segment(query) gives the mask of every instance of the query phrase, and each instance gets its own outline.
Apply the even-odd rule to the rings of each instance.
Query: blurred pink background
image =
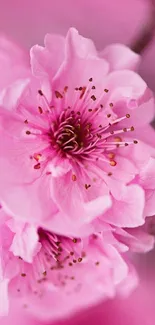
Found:
[[[149,12],[149,0],[73,0],[39,0],[41,1],[33,0],[1,0],[0,21],[0,30],[14,39],[27,48],[36,43],[42,43],[44,35],[48,32],[53,32],[65,34],[70,26],[74,26],[85,36],[92,38],[96,44],[97,48],[100,49],[104,47],[104,45],[113,42],[122,42],[128,45],[135,38],[146,22]],[[154,81],[155,75],[155,68],[150,64],[154,62],[155,50],[155,42],[153,42],[143,56],[143,59],[140,70],[142,75],[149,84],[151,88],[155,90],[155,85]]]
[[[93,39],[98,49],[102,49],[107,44],[114,42],[121,42],[129,45],[137,36],[146,22],[149,14],[149,1],[145,0],[78,0],[42,0],[39,1],[35,0],[1,0],[0,21],[0,32],[13,39],[27,49],[36,43],[42,44],[44,35],[48,32],[53,32],[65,34],[69,27],[74,26],[85,36]],[[104,303],[80,314],[67,321],[58,322],[53,325],[80,325],[87,324],[91,325],[95,324],[102,325],[155,325],[155,319],[155,253],[152,252],[146,255],[135,257],[135,263],[140,274],[140,285],[130,298],[124,301],[116,300]],[[151,88],[155,91],[155,38],[143,54],[140,72]],[[11,323],[18,325],[40,325],[43,323],[34,320],[24,314],[16,308],[10,314],[8,318],[4,318],[0,320],[0,325],[8,325]]]

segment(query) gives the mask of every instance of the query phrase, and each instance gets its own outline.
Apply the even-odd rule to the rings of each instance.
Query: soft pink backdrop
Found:
[[[28,48],[35,43],[42,43],[44,34],[48,32],[56,32],[64,34],[70,26],[75,26],[84,35],[93,39],[99,49],[111,42],[121,42],[129,44],[143,27],[149,13],[149,0],[98,0],[94,1],[84,0],[40,0],[1,0],[0,21],[0,30],[16,40],[24,46]],[[155,53],[155,41],[149,48],[149,49],[144,55],[144,59],[141,66],[141,74],[155,91],[155,66],[152,65],[154,61]]]

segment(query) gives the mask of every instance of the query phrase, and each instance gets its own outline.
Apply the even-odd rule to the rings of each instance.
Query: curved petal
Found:
[[[102,214],[102,219],[111,224],[120,227],[131,227],[131,228],[139,226],[143,224],[145,220],[143,215],[144,211],[144,207],[145,199],[144,192],[140,186],[136,185],[131,185],[129,186],[124,187],[121,189],[116,189],[114,194],[114,188],[113,191],[113,195],[112,202],[113,200],[112,208],[107,211],[103,216]]]
[[[74,28],[70,28],[67,34],[66,39],[66,50],[67,56],[77,56],[80,58],[87,58],[87,59],[93,56],[97,56],[97,52],[94,44],[92,40],[79,35],[78,31]]]
[[[146,195],[146,205],[144,211],[145,216],[151,216],[155,215],[155,190],[147,190],[145,191]]]
[[[126,115],[126,114],[130,114],[130,118],[128,118],[124,120],[119,123],[119,129],[123,129],[125,127],[129,127],[133,126],[137,132],[138,128],[144,128],[148,124],[153,121],[155,114],[155,104],[154,99],[152,95],[148,97],[149,96],[144,96],[144,99],[141,104],[137,102],[136,106],[131,109],[129,106],[128,101],[128,95],[123,101],[120,94],[119,96],[121,100],[115,103],[115,99],[114,102],[114,110],[116,114],[120,117],[122,117]],[[132,94],[131,97],[132,99]]]
[[[137,69],[140,62],[140,56],[132,51],[131,49],[124,45],[120,44],[111,44],[113,45],[109,45],[106,47],[104,49],[100,54],[101,57],[107,60],[110,64],[110,70],[120,70],[124,69],[135,70]]]
[[[0,188],[0,200],[5,210],[9,215],[13,216],[17,219],[21,219],[22,220],[27,221],[31,220],[31,223],[38,225],[44,220],[52,218],[52,215],[58,212],[57,208],[51,197],[49,189],[49,175],[43,175],[39,178],[29,184],[16,184],[5,177],[3,181],[3,173],[1,177]],[[8,163],[8,170],[13,167]]]
[[[142,169],[140,173],[140,184],[146,189],[155,190],[155,159],[151,158],[150,157],[148,164],[145,165]]]
[[[15,109],[17,107],[19,99],[21,98],[21,96],[25,90],[30,81],[30,79],[26,78],[28,79],[20,79],[16,81],[12,84],[3,90],[0,94],[0,105],[6,109],[11,110]]]
[[[6,316],[8,315],[9,305],[8,288],[9,280],[7,279],[2,279],[4,280],[0,280],[0,316]]]
[[[30,51],[31,62],[32,72],[35,76],[43,78],[44,77],[49,77],[50,81],[53,78],[60,66],[63,61],[64,55],[65,43],[65,39],[62,37],[57,35],[53,35],[47,34],[45,37],[45,48],[41,46],[37,45],[33,46]]]
[[[39,250],[40,246],[40,245],[38,242],[38,236],[37,231],[35,227],[28,224],[23,224],[22,227],[20,227],[19,231],[16,231],[11,245],[10,250],[11,251],[13,252],[14,256],[19,256],[25,260],[23,261],[29,262],[27,263],[32,263],[34,257]]]
[[[144,227],[140,227],[136,228],[123,228],[125,229],[117,228],[114,232],[114,236],[121,242],[125,244],[134,252],[140,253],[145,252],[147,252],[153,249],[155,241],[154,237],[148,233],[142,228]]]
[[[88,222],[92,221],[96,217],[107,210],[111,205],[111,201],[106,185],[102,184],[94,184],[90,185],[86,183],[86,176],[81,181],[81,174],[77,175],[77,181],[72,181],[72,172],[68,172],[68,173],[58,178],[53,178],[51,182],[51,195],[61,211],[69,215],[74,221],[78,225]]]
[[[132,71],[128,70],[119,70],[121,71],[116,71],[112,72],[107,76],[106,83],[107,88],[109,91],[109,97],[111,97],[111,100],[115,97],[116,100],[116,95],[114,94],[117,94],[117,98],[118,100],[118,95],[127,98],[128,96],[131,100],[131,98],[138,99],[142,96],[143,96],[147,88],[147,86],[144,80],[136,73]]]

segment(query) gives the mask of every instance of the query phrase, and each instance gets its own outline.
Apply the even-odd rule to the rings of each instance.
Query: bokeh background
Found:
[[[126,44],[130,46],[137,37],[149,20],[150,10],[150,0],[0,0],[0,32],[10,38],[14,40],[27,50],[34,44],[43,44],[44,35],[48,32],[60,33],[65,35],[69,27],[74,26],[85,36],[93,39],[98,49],[102,49],[106,44],[117,42]],[[95,324],[102,325],[155,325],[155,252],[144,255],[138,255],[134,256],[135,265],[140,275],[140,285],[132,295],[126,300],[115,299],[115,300],[106,302],[76,315],[70,319],[57,322],[53,325],[80,325],[87,324],[91,325]],[[142,59],[140,69],[140,73],[153,91],[155,91],[155,35],[151,42],[142,55]],[[8,325],[11,323],[18,325],[43,325],[43,323],[28,316],[26,311],[20,311],[17,306],[13,308],[8,317],[0,319],[0,325]]]

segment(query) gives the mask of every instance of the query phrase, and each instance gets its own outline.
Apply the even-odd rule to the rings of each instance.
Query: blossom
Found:
[[[117,291],[121,294],[128,294],[138,281],[131,267],[127,265],[116,248],[112,242],[107,243],[104,239],[104,233],[100,234],[94,234],[84,239],[67,237],[50,232],[42,228],[36,228],[28,223],[18,222],[11,218],[1,209],[0,214],[0,248],[0,312],[2,316],[8,312],[9,304],[9,300],[13,299],[21,306],[26,308],[38,317],[53,319],[69,314],[76,310],[89,306],[107,297],[113,297]]]
[[[108,46],[105,50],[98,54],[92,41],[84,38],[74,29],[70,29],[66,38],[54,35],[46,35],[45,40],[45,47],[35,46],[31,49],[31,61],[32,71],[34,76],[18,81],[4,91],[1,97],[1,134],[4,142],[0,144],[0,165],[3,172],[0,176],[0,199],[4,207],[11,215],[28,221],[66,235],[85,235],[109,226],[133,228],[142,225],[145,221],[145,212],[146,203],[145,182],[140,182],[139,173],[144,169],[150,158],[154,156],[154,148],[142,138],[147,134],[147,139],[155,135],[149,124],[154,115],[154,100],[144,81],[132,69],[136,69],[140,57],[124,46],[119,44]]]

